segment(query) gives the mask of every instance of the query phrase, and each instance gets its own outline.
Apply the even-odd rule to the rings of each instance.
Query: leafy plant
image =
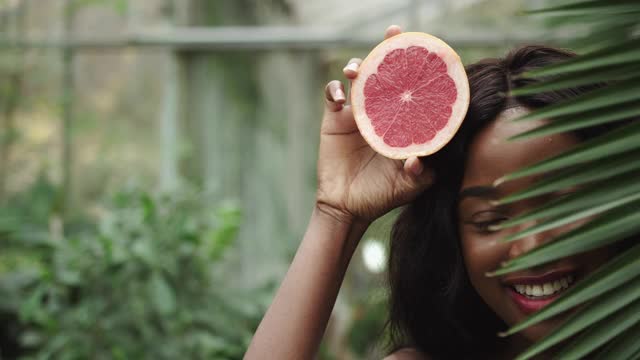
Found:
[[[612,245],[625,249],[616,257],[569,289],[559,299],[501,335],[508,336],[576,306],[581,306],[564,324],[520,355],[517,359],[529,359],[562,342],[568,341],[557,356],[563,359],[576,359],[595,354],[598,358],[637,359],[640,355],[640,272],[640,245],[638,239],[640,231],[640,123],[636,118],[640,113],[640,3],[636,0],[584,0],[528,12],[552,16],[549,26],[574,28],[578,25],[586,25],[590,32],[575,42],[585,53],[571,60],[528,73],[523,76],[547,79],[543,83],[512,91],[512,96],[596,83],[609,83],[606,87],[593,91],[574,99],[535,111],[515,121],[551,118],[549,124],[516,136],[511,140],[542,136],[608,123],[621,122],[618,129],[586,142],[573,150],[504,177],[498,183],[557,169],[557,175],[500,201],[507,203],[535,196],[571,186],[581,185],[577,192],[501,225],[506,228],[534,219],[539,220],[537,224],[503,240],[514,241],[529,234],[547,230],[581,219],[594,218],[585,224],[530,252],[508,262],[490,275],[499,275],[538,265],[593,249]]]
[[[64,239],[47,239],[39,244],[45,249],[40,252],[38,272],[28,284],[18,308],[21,321],[29,326],[21,339],[24,346],[34,349],[33,358],[38,359],[148,359],[188,358],[193,359],[240,359],[267,305],[271,289],[233,290],[222,271],[225,267],[225,254],[233,244],[241,219],[241,213],[235,205],[227,203],[212,209],[197,192],[163,195],[153,195],[140,190],[118,192],[101,212],[94,230],[83,231]]]

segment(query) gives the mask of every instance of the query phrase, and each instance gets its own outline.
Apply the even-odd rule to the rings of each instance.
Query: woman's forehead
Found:
[[[477,134],[470,145],[465,170],[463,182],[463,188],[470,186],[488,185],[506,174],[556,155],[573,147],[578,143],[578,139],[571,134],[559,134],[530,139],[509,141],[508,138],[547,123],[545,120],[523,121],[512,121],[516,118],[529,112],[526,108],[518,107],[506,110]]]

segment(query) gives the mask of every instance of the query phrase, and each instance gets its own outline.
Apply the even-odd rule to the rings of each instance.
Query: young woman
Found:
[[[558,294],[611,257],[612,250],[591,251],[532,269],[493,278],[486,277],[484,273],[498,268],[501,262],[516,257],[578,225],[572,224],[506,244],[497,240],[530,224],[498,232],[490,227],[562,194],[545,195],[506,206],[496,206],[492,200],[526,188],[540,177],[531,177],[494,187],[494,181],[504,175],[569,149],[585,139],[603,132],[601,128],[514,142],[505,141],[508,137],[542,125],[545,121],[511,122],[514,118],[542,106],[563,101],[590,89],[577,88],[514,98],[504,97],[509,91],[535,81],[516,77],[525,71],[570,58],[572,53],[545,47],[529,46],[514,50],[503,59],[487,59],[467,67],[471,91],[470,105],[465,121],[453,140],[439,152],[423,159],[391,160],[375,153],[359,134],[341,82],[333,81],[326,86],[326,106],[321,128],[316,205],[300,247],[271,306],[264,317],[246,354],[245,359],[311,359],[315,356],[347,267],[361,237],[371,222],[396,207],[406,205],[392,231],[389,276],[391,290],[389,322],[394,350],[388,359],[493,359],[510,358],[547,333],[567,316],[560,316],[531,327],[512,337],[500,340],[495,334],[550,303]],[[360,59],[352,59],[344,70],[347,79],[355,79]],[[392,26],[386,30],[385,38],[401,33],[400,27]]]

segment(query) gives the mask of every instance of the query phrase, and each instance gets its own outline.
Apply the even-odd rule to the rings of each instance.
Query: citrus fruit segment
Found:
[[[469,102],[469,87],[466,73],[458,55],[443,41],[426,33],[407,32],[387,39],[374,48],[360,66],[357,78],[352,82],[351,97],[352,109],[359,130],[365,139],[375,151],[389,158],[404,159],[414,156],[424,156],[436,152],[452,139],[465,117]]]

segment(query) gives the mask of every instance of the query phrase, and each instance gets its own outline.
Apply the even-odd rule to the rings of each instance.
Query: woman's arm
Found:
[[[351,108],[346,104],[346,95],[341,81],[332,81],[325,87],[325,112],[322,120],[317,171],[318,187],[315,206],[307,230],[283,282],[259,327],[246,354],[244,359],[314,359],[349,262],[363,233],[371,222],[392,209],[410,201],[432,182],[431,172],[415,157],[408,159],[404,162],[383,157],[373,151],[359,133]],[[359,59],[352,59],[344,71],[346,77],[353,80],[356,76]],[[401,31],[396,25],[387,29],[385,37],[396,35]]]
[[[263,319],[246,354],[244,359],[312,359],[318,348],[328,321],[349,262],[359,240],[367,227],[367,223],[348,222],[342,221],[316,207],[313,212],[307,230],[291,265],[272,304]]]

